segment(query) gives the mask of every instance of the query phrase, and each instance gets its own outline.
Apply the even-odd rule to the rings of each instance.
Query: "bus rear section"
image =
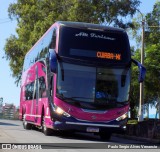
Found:
[[[30,74],[24,71],[21,92],[21,104],[20,109],[21,118],[23,118],[25,124],[29,126],[34,125],[41,127],[44,133],[48,136],[51,132],[51,129],[58,130],[78,131],[99,134],[102,139],[109,139],[112,133],[125,131],[129,108],[130,79],[131,75],[131,54],[128,39],[126,32],[121,29],[113,28],[91,24],[70,22],[56,22],[37,43],[39,43],[45,39],[46,41],[46,53],[45,58],[41,58],[41,55],[36,62],[30,66]],[[27,89],[24,89],[28,83],[34,83],[31,94],[32,94],[32,98],[27,101],[26,96]],[[138,62],[134,61],[141,69],[139,78],[142,82],[146,71],[143,66]],[[43,88],[45,96],[40,96],[40,77],[42,80],[41,85],[44,84],[42,88]],[[39,44],[35,45],[39,45],[36,57],[42,52]],[[30,53],[36,49],[31,49]]]

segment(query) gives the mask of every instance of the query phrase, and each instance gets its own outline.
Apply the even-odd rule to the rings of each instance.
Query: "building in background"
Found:
[[[1,96],[0,101],[0,118],[2,118],[3,114],[3,98]]]
[[[3,118],[8,119],[14,119],[15,117],[16,110],[16,106],[13,104],[4,103],[6,104],[3,106]]]

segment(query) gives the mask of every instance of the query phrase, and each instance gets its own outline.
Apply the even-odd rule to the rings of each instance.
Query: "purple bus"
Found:
[[[125,130],[126,126],[129,108],[129,97],[131,73],[131,63],[134,62],[139,68],[139,82],[143,82],[146,70],[140,63],[132,59],[128,37],[126,33],[123,29],[108,27],[94,24],[75,22],[71,22],[59,21],[52,25],[49,29],[38,41],[25,56],[22,77],[20,100],[20,118],[23,122],[24,129],[31,129],[33,125],[41,128],[45,135],[50,135],[52,130],[88,132],[98,134],[104,140],[109,140],[112,134],[116,132],[121,132]]]

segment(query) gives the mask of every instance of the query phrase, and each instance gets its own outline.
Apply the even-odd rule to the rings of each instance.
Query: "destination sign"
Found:
[[[102,52],[98,51],[100,52],[97,52],[97,57],[99,58],[108,59],[117,60],[121,60],[121,54],[116,53]]]
[[[121,60],[121,55],[120,53],[116,53],[104,52],[92,50],[85,50],[75,49],[71,49],[70,51],[70,55],[85,57],[96,58],[106,59],[117,60]]]

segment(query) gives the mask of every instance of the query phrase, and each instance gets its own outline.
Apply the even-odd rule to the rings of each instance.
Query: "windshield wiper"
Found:
[[[77,99],[77,98],[82,99],[91,99],[93,98],[81,97],[76,96],[78,97],[74,96],[76,97],[70,97],[73,99]],[[78,100],[78,101],[79,101],[80,100]]]
[[[120,102],[116,101],[116,103],[124,106],[128,104],[129,102],[128,101]]]
[[[66,101],[68,103],[75,104],[79,106],[80,106],[80,102],[82,101],[78,100],[74,100],[76,99],[73,97],[66,97],[62,95],[64,94],[59,94],[58,97],[62,100]]]

